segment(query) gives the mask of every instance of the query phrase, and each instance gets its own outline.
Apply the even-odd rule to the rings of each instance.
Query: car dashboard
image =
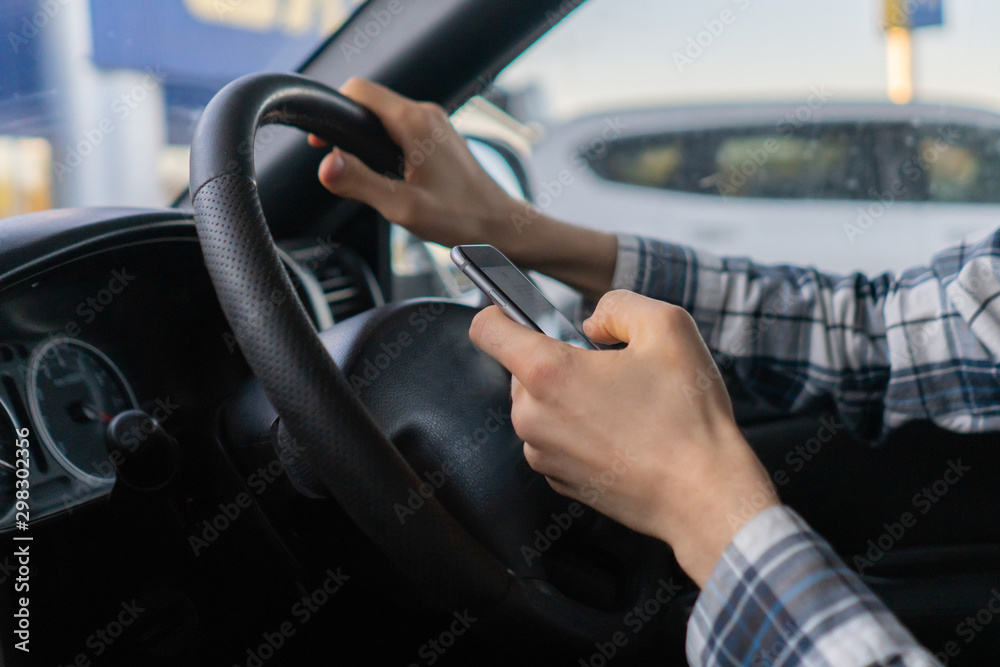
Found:
[[[252,377],[221,310],[203,260],[192,215],[180,210],[66,209],[0,221],[0,540],[5,548],[0,555],[0,613],[9,618],[18,595],[28,595],[39,621],[34,629],[32,664],[72,664],[80,656],[97,657],[85,631],[93,617],[115,619],[119,603],[135,599],[155,612],[144,615],[142,632],[131,633],[129,642],[144,644],[135,654],[157,655],[157,645],[212,647],[247,601],[218,591],[237,577],[228,564],[261,530],[248,519],[205,553],[189,544],[203,520],[212,521],[220,501],[237,494],[243,479],[225,455],[219,426],[224,405]],[[362,253],[329,238],[288,238],[277,243],[296,292],[318,329],[384,303],[380,285]],[[177,479],[162,479],[155,492],[134,487],[119,473],[115,450],[108,447],[109,421],[130,409],[151,417],[178,449]],[[31,582],[12,596],[17,568],[13,555],[22,543],[32,546]],[[127,445],[149,439],[145,421],[119,439]],[[0,642],[0,664],[9,664],[14,655],[7,634]],[[162,664],[173,664],[180,654],[167,652]],[[189,619],[198,617],[200,627],[189,627]]]
[[[15,529],[18,521],[34,522],[107,496],[115,483],[115,462],[104,441],[108,423],[117,413],[136,408],[155,418],[176,439],[192,428],[203,428],[209,415],[248,373],[232,333],[222,315],[201,258],[193,221],[185,215],[166,213],[133,215],[138,224],[121,226],[130,216],[117,214],[91,225],[95,236],[8,271],[0,289],[0,462],[0,504],[0,532]],[[325,242],[291,240],[283,243],[283,255],[295,288],[319,328],[383,302],[378,284],[364,260],[348,248]],[[31,509],[18,519],[15,515],[17,432],[27,430]]]

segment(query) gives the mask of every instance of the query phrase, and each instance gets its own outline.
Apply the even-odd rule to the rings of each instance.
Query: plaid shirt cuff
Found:
[[[618,247],[616,264],[611,286],[612,290],[625,290],[640,292],[638,278],[640,266],[640,239],[636,236],[628,234],[617,234]]]
[[[717,321],[725,309],[723,289],[723,262],[719,257],[684,246],[657,240],[652,240],[628,234],[619,234],[617,259],[611,288],[628,290],[683,307],[691,313],[699,323],[704,336],[717,325]]]
[[[819,664],[852,667],[938,665],[862,582],[833,552],[831,548],[791,508],[780,506],[760,513],[741,529],[716,566],[699,597],[688,625],[687,656],[691,665],[760,666],[782,665],[788,667]]]

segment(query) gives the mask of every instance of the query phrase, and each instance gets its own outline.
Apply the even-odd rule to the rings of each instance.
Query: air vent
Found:
[[[313,241],[297,240],[280,243],[289,272],[303,302],[311,306],[314,323],[320,329],[385,303],[379,286],[369,266],[358,254],[349,247],[325,243],[317,244]]]

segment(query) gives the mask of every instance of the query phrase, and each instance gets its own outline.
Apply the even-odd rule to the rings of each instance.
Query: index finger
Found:
[[[392,139],[398,144],[402,142],[403,137],[396,135],[391,125],[386,123],[386,115],[407,103],[413,103],[409,99],[383,86],[362,78],[352,77],[341,86],[339,92],[350,99],[368,109],[382,120]],[[309,146],[318,148],[328,146],[327,142],[322,138],[314,134],[310,133],[307,138]]]
[[[529,329],[505,316],[499,307],[494,305],[483,309],[475,317],[470,328],[470,337],[473,343],[484,352],[495,359],[515,376],[523,377],[540,356],[552,354],[561,345],[571,346],[540,333]]]
[[[396,112],[403,112],[408,104],[413,106],[416,102],[385,87],[368,80],[354,77],[347,80],[340,89],[340,93],[372,111],[383,123],[390,136],[397,144],[401,144],[405,138],[399,134],[394,123],[388,122],[389,116]]]

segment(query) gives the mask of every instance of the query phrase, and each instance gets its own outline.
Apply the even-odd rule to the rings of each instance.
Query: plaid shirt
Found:
[[[871,278],[858,274],[840,276],[792,266],[762,266],[745,259],[721,258],[670,243],[621,235],[613,285],[682,306],[691,313],[720,367],[733,375],[744,390],[783,412],[807,411],[832,399],[849,429],[865,440],[875,440],[906,421],[925,418],[958,433],[1000,430],[1000,238],[1000,229],[977,242],[958,246],[937,254],[928,267],[913,268],[896,277],[887,273]]]
[[[850,430],[863,439],[875,441],[908,420],[925,419],[957,432],[1000,431],[1000,229],[980,239],[938,253],[927,267],[914,268],[896,276],[832,275],[793,266],[762,266],[741,258],[721,258],[666,242],[621,235],[613,285],[682,306],[691,313],[718,363],[745,391],[784,412],[806,411],[832,401]],[[870,590],[790,508],[780,506],[756,516],[734,539],[703,589],[688,625],[687,653],[692,664],[758,666],[783,665],[875,666],[940,664],[923,650]]]

